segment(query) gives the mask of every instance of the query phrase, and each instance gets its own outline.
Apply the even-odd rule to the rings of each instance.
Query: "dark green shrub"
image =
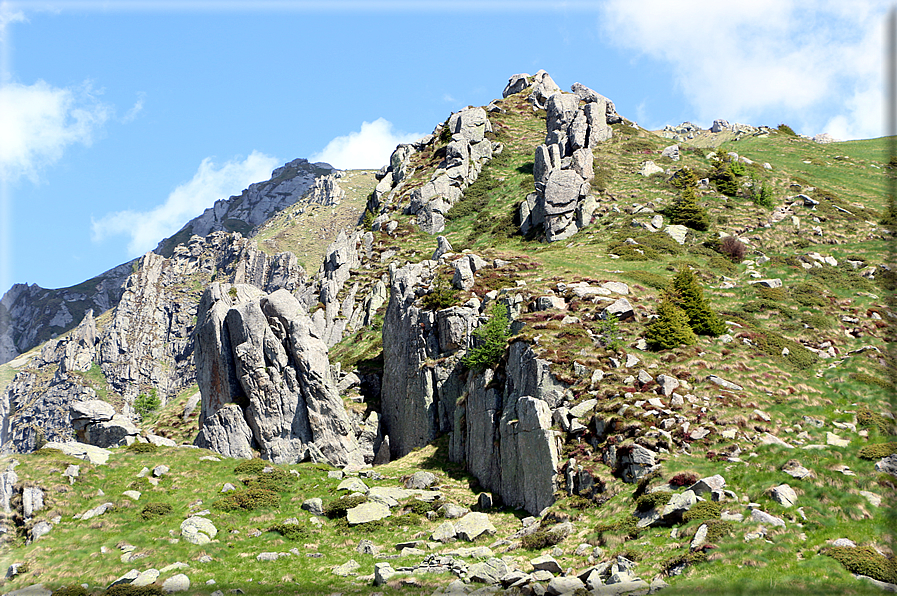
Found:
[[[649,233],[642,234],[635,238],[641,247],[647,247],[660,253],[675,256],[683,254],[683,247],[670,236],[668,234]]]
[[[225,511],[250,511],[262,508],[279,506],[280,496],[277,492],[265,489],[252,488],[242,491],[229,493],[228,495],[216,502],[213,506],[214,508]]]
[[[637,526],[638,518],[632,515],[628,515],[613,522],[598,523],[593,530],[600,536],[606,533],[624,533],[631,538],[637,537],[642,532],[648,528],[640,528]]]
[[[672,493],[665,491],[659,491],[646,494],[641,496],[636,499],[636,510],[642,512],[649,511],[656,508],[661,508],[667,504],[672,497]]]
[[[529,550],[540,550],[558,544],[563,540],[563,536],[558,533],[550,533],[547,529],[541,528],[532,534],[523,537],[521,541],[522,547]]]
[[[278,533],[287,539],[295,541],[309,539],[313,535],[311,530],[306,524],[288,524],[280,523],[271,527],[268,531]]]
[[[506,307],[501,304],[495,303],[490,311],[489,321],[472,332],[477,341],[474,346],[462,360],[463,364],[472,370],[479,371],[494,367],[500,360],[504,352],[507,340],[510,335],[510,326]]]
[[[453,287],[445,274],[436,273],[435,279],[432,291],[421,298],[422,304],[425,310],[435,311],[449,308],[458,304],[459,300],[459,291]]]
[[[797,133],[789,126],[783,123],[781,123],[777,128],[778,131],[783,133],[789,136],[797,136]]]
[[[644,261],[655,260],[660,257],[657,252],[649,248],[630,244],[620,241],[614,241],[608,244],[608,252],[616,255],[625,261]]]
[[[798,283],[791,287],[790,292],[793,299],[803,306],[825,306],[827,302],[824,297],[822,288],[815,284],[807,283]]]
[[[90,593],[82,586],[78,584],[67,586],[61,586],[52,592],[51,596],[89,596]]]
[[[140,513],[140,517],[145,521],[170,514],[173,509],[170,504],[157,502],[147,502],[144,506]]]
[[[436,511],[441,504],[440,502],[428,502],[415,499],[411,501],[407,507],[410,513],[416,514],[422,516],[431,511]]]
[[[880,435],[896,434],[895,429],[894,421],[889,419],[882,415],[871,411],[865,406],[861,406],[857,412],[857,420],[859,425],[863,427],[876,429]],[[875,381],[882,382],[879,386],[893,391],[893,386],[889,383],[866,374]],[[855,378],[866,373],[855,373],[850,376]]]
[[[776,302],[780,302],[786,300],[786,294],[784,288],[772,288],[764,287],[757,285],[759,286],[755,286],[757,292],[762,299]]]
[[[802,370],[812,366],[818,361],[818,356],[808,350],[798,343],[771,332],[756,334],[753,339],[754,345],[762,351],[773,357],[783,359],[796,368]],[[781,354],[786,347],[788,350],[788,354],[784,356]]]
[[[717,255],[709,259],[708,266],[717,271],[718,271],[727,276],[733,276],[737,274],[738,270],[736,266],[727,258],[721,255]]]
[[[854,574],[867,576],[877,580],[889,583],[897,583],[897,562],[893,557],[886,557],[877,552],[874,548],[866,546],[856,547],[830,547],[821,549],[820,554],[834,558],[850,572]]]
[[[147,418],[157,411],[161,404],[161,401],[157,394],[157,390],[153,387],[148,394],[141,394],[136,397],[133,404],[135,412],[139,415],[142,420]]]
[[[695,520],[700,521],[718,519],[721,517],[722,507],[721,503],[709,501],[700,501],[691,507],[688,511],[683,514],[683,521],[686,522]]]
[[[772,208],[775,203],[773,196],[772,188],[768,186],[765,182],[758,182],[752,175],[751,180],[751,185],[749,191],[749,196],[753,203],[766,208]]]
[[[674,303],[665,292],[657,311],[658,317],[651,322],[646,331],[645,337],[648,347],[653,350],[663,350],[675,348],[681,345],[692,345],[697,341],[694,333],[688,324],[688,315]]]
[[[294,474],[282,469],[276,468],[269,472],[262,472],[257,476],[243,480],[244,485],[248,488],[255,489],[264,489],[279,492],[285,491],[298,480]]]
[[[234,469],[234,473],[238,475],[256,475],[261,474],[266,467],[272,467],[271,463],[260,459],[254,458],[255,459],[242,460]]]
[[[809,326],[810,328],[818,330],[826,330],[835,327],[835,323],[832,318],[820,313],[803,313],[801,316],[801,322]]]
[[[857,454],[860,458],[871,460],[881,459],[897,453],[897,442],[890,442],[886,443],[882,443],[866,445],[859,450]]]
[[[724,521],[720,519],[708,519],[704,521],[708,528],[706,538],[707,542],[715,543],[725,536],[729,536],[735,529],[735,524],[730,521]]]
[[[376,217],[373,212],[366,208],[360,224],[363,230],[367,231],[371,230],[371,228]]]
[[[681,190],[690,187],[696,187],[698,182],[698,177],[691,169],[686,166],[674,173],[670,180],[671,185],[676,188]]]
[[[144,586],[135,586],[132,584],[120,584],[109,587],[104,593],[105,596],[164,596],[166,592],[163,592],[162,587],[158,585],[152,584]]]
[[[735,175],[727,165],[726,165],[714,171],[711,175],[711,180],[715,185],[718,191],[723,194],[734,198],[738,193],[738,183]]]
[[[611,316],[604,319],[599,319],[596,324],[596,329],[598,336],[598,341],[606,348],[613,351],[617,351],[623,349],[622,335],[619,328],[619,322],[616,316]]]
[[[126,448],[128,452],[135,453],[144,454],[155,453],[158,449],[157,445],[150,443],[144,443],[136,441],[130,445]]]
[[[324,505],[323,510],[324,514],[329,518],[333,519],[346,517],[347,511],[363,503],[367,502],[367,497],[363,495],[347,495],[331,501]]]

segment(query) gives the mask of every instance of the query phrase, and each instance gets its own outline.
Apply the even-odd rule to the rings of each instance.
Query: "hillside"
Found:
[[[465,593],[864,594],[896,589],[892,504],[897,484],[891,334],[894,279],[886,193],[890,171],[885,139],[819,144],[781,126],[647,132],[617,113],[612,101],[577,83],[565,94],[542,72],[511,77],[501,99],[451,115],[422,140],[398,147],[381,171],[346,171],[311,178],[316,187],[244,230],[212,226],[196,237],[184,232],[134,263],[119,300],[73,323],[78,327],[0,366],[0,443],[8,454],[0,478],[7,594],[38,583],[59,594],[242,593]]]

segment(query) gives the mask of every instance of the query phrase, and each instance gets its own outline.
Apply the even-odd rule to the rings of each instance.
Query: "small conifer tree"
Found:
[[[708,216],[705,209],[698,204],[695,188],[692,186],[686,186],[680,193],[679,197],[669,209],[668,213],[673,224],[683,225],[689,228],[700,231],[704,231],[708,229],[710,224]]]
[[[497,303],[492,306],[488,322],[474,330],[473,335],[479,340],[477,345],[471,349],[462,361],[465,366],[476,371],[481,371],[495,366],[500,360],[504,352],[507,340],[510,335],[510,324],[506,307]]]
[[[690,345],[695,343],[697,337],[689,326],[687,314],[675,304],[668,293],[664,293],[663,297],[657,312],[658,316],[648,327],[645,338],[650,350],[662,350],[674,348],[684,345]]]
[[[726,332],[726,326],[711,309],[703,294],[703,290],[694,273],[688,266],[681,268],[674,277],[669,290],[671,297],[675,302],[686,314],[688,318],[688,324],[696,334],[703,335],[718,336]]]

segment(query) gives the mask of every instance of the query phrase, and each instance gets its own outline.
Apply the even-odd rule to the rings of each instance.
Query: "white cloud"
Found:
[[[0,145],[0,178],[9,181],[14,181],[24,176],[36,182],[41,169],[59,160],[68,146],[79,143],[88,146],[92,143],[93,137],[110,116],[112,108],[96,100],[88,83],[78,88],[55,88],[42,80],[30,85],[13,83],[0,86],[0,138],[4,139]]]
[[[275,158],[255,151],[242,161],[229,161],[218,168],[209,157],[203,160],[192,180],[177,187],[162,205],[146,212],[124,211],[109,214],[98,220],[92,220],[92,235],[95,242],[101,241],[107,237],[124,234],[131,237],[128,247],[129,256],[137,256],[155,248],[159,241],[177,232],[186,222],[200,214],[217,200],[238,194],[252,183],[269,179],[272,170],[281,163]]]
[[[135,103],[124,116],[120,121],[125,124],[132,122],[143,109],[144,105],[145,96],[146,94],[141,91],[138,95],[138,99]]]
[[[809,4],[795,0],[757,0],[741,3],[696,0],[679,2],[611,0],[603,6],[601,27],[612,42],[671,65],[677,85],[694,107],[697,117],[707,126],[715,117],[755,124],[775,125],[783,121],[810,135],[827,126],[836,127],[842,139],[882,135],[883,100],[882,95],[883,25],[889,3],[879,0],[854,0],[849,3],[826,0]]]
[[[393,131],[393,125],[382,117],[372,122],[362,122],[360,131],[337,137],[330,141],[322,151],[311,156],[308,161],[315,162],[324,161],[340,169],[372,169],[379,168],[389,162],[389,157],[397,145],[414,141],[423,135],[415,133],[407,134]]]
[[[9,24],[17,22],[27,22],[27,19],[22,11],[14,10],[5,2],[0,2],[0,42],[4,41],[6,38],[5,34],[6,28]]]

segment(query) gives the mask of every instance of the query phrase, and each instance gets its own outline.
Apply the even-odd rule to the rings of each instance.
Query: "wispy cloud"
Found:
[[[146,95],[144,92],[139,92],[137,101],[135,103],[122,118],[121,123],[126,124],[132,122],[143,109]]]
[[[255,151],[242,161],[232,160],[218,167],[210,158],[204,158],[192,180],[178,186],[168,197],[165,203],[149,211],[124,211],[108,214],[97,220],[92,220],[92,240],[99,242],[110,236],[128,235],[131,239],[128,245],[129,256],[138,256],[152,249],[163,239],[178,231],[186,222],[200,214],[217,200],[238,194],[252,183],[269,179],[272,170],[281,163],[275,158]]]
[[[67,147],[73,144],[91,145],[94,137],[110,116],[112,109],[95,98],[89,83],[85,83],[79,88],[56,88],[43,81],[30,85],[13,83],[0,86],[0,138],[4,139],[0,145],[0,178],[13,182],[24,176],[36,182],[41,169],[59,160]]]
[[[393,125],[382,117],[372,122],[362,122],[360,131],[337,137],[330,141],[322,151],[313,155],[309,159],[313,162],[324,161],[340,169],[371,169],[378,168],[388,163],[390,155],[398,144],[411,142],[421,137],[420,133],[413,133],[409,134],[393,131]]]
[[[447,93],[445,93],[442,98],[444,102],[451,103],[457,103],[457,100],[451,95]]]
[[[27,22],[27,18],[23,12],[19,10],[15,10],[8,2],[0,2],[0,43],[6,40],[6,29],[9,24],[17,22]]]
[[[647,0],[635,3],[625,0],[609,0],[603,7],[601,25],[608,38],[620,46],[671,64],[678,86],[693,105],[697,116],[706,125],[716,117],[756,124],[777,124],[783,120],[807,134],[826,130],[844,139],[882,135],[883,100],[882,95],[883,24],[889,3],[879,0],[855,0],[849,3],[827,0],[815,2],[810,6],[797,0],[757,0],[741,3],[696,0],[671,3],[665,0]],[[779,117],[779,121],[757,121],[757,119]]]

